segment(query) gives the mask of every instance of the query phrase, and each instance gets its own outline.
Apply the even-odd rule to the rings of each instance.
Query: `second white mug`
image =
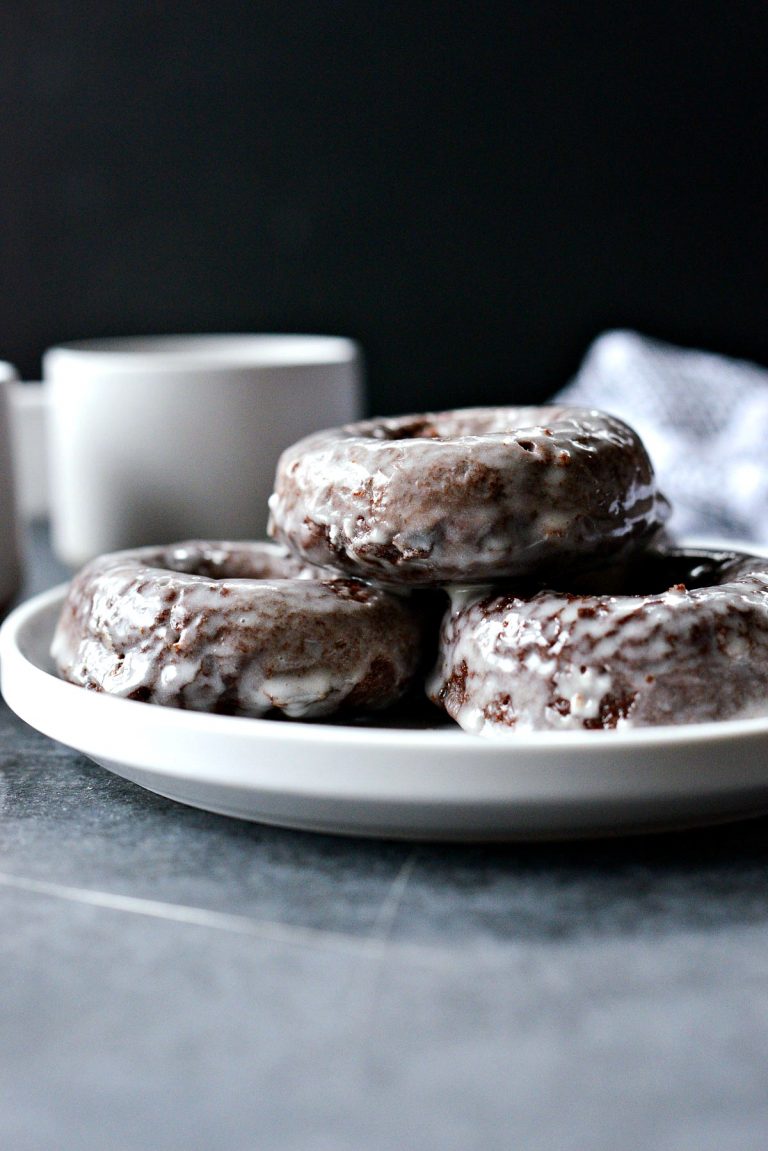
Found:
[[[47,402],[52,544],[62,561],[75,566],[100,553],[133,546],[190,538],[251,539],[264,536],[276,461],[281,449],[313,430],[360,417],[362,405],[362,359],[356,342],[341,337],[285,335],[203,335],[101,339],[60,345],[46,352],[43,363]]]

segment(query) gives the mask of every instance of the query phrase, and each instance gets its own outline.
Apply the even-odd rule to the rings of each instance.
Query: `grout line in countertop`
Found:
[[[365,1045],[362,1056],[356,1059],[355,1074],[362,1075],[372,1059],[372,1037],[375,1032],[375,1020],[384,985],[385,973],[387,969],[386,960],[393,947],[390,937],[407,886],[416,864],[418,850],[415,846],[410,850],[397,871],[382,901],[367,939],[370,946],[369,956],[375,962],[366,967],[349,989],[348,1010],[357,1020],[361,1035],[367,1036],[370,1042]]]
[[[380,959],[395,914],[415,861],[415,851],[405,862],[396,876],[379,913],[371,935],[362,936],[270,921],[261,921],[237,914],[66,885],[0,872],[0,887],[17,890],[99,908],[259,938],[266,941],[318,950],[356,951],[365,956]],[[418,960],[450,960],[451,956],[443,950],[426,945],[407,942],[388,945],[399,955]]]
[[[383,900],[368,938],[372,941],[384,943],[389,939],[405,890],[413,872],[417,857],[417,849],[413,848],[404,860]]]

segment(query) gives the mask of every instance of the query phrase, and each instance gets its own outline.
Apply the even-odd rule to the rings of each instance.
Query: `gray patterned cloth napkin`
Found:
[[[655,466],[661,487],[674,507],[669,527],[672,534],[744,539],[768,544],[768,369],[702,351],[683,349],[655,341],[630,331],[609,331],[593,342],[574,380],[553,398],[557,402],[600,408],[615,413],[635,428],[643,439]]]

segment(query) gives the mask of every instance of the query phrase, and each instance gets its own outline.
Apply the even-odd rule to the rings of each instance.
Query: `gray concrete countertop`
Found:
[[[28,728],[1,704],[0,729],[0,1146],[15,1150],[208,1149],[483,1151],[762,1151],[768,1144],[768,819],[700,831],[611,841],[503,847],[410,845],[329,837],[262,827],[186,808],[145,792]],[[43,527],[30,534],[28,595],[64,575],[50,557]]]

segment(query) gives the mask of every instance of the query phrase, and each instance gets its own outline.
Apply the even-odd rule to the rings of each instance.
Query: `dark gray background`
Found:
[[[126,4],[5,0],[0,9],[0,353],[34,378],[43,348],[57,340],[103,334],[207,330],[302,330],[350,333],[365,344],[370,374],[369,408],[384,412],[444,404],[544,398],[570,376],[590,340],[606,326],[627,325],[659,337],[768,361],[765,309],[768,251],[764,176],[767,9],[762,4],[562,3],[374,2],[370,0]]]

